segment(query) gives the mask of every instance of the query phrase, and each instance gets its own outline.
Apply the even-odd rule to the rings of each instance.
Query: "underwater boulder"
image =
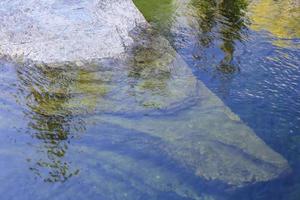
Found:
[[[181,111],[173,115],[161,117],[156,117],[146,116],[136,119],[106,115],[92,117],[89,121],[110,123],[132,130],[136,131],[159,138],[164,142],[158,145],[154,147],[161,150],[161,154],[165,155],[178,163],[178,165],[190,170],[204,181],[221,183],[234,188],[256,183],[269,181],[275,179],[288,173],[290,169],[288,162],[279,154],[273,150],[262,140],[235,114],[216,96],[202,83],[199,83],[199,90],[202,97],[197,104],[186,110]]]

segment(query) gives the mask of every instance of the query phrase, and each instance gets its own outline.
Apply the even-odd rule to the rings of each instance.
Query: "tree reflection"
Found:
[[[200,0],[192,0],[191,4],[197,16],[197,20],[200,28],[199,33],[199,39],[201,47],[210,47],[216,39],[220,39],[221,41],[220,49],[225,53],[224,57],[218,66],[218,70],[226,74],[230,74],[235,72],[238,68],[232,64],[235,48],[236,41],[242,42],[246,33],[247,25],[247,20],[245,16],[245,11],[247,8],[247,1],[243,0],[238,0],[218,1],[210,0],[206,1]]]
[[[237,69],[232,64],[233,57],[235,48],[235,41],[243,41],[243,35],[246,34],[242,31],[248,27],[245,24],[245,19],[244,12],[247,7],[247,2],[244,0],[231,0],[227,1],[223,1],[220,5],[220,12],[222,16],[226,18],[226,22],[228,23],[223,25],[220,31],[223,40],[223,44],[221,48],[225,54],[225,56],[220,65],[219,70],[223,72],[224,73],[232,73]]]
[[[213,41],[214,37],[212,33],[213,29],[216,24],[216,13],[217,2],[210,0],[206,1],[192,0],[191,3],[193,9],[196,15],[196,16],[200,30],[199,35],[198,34],[200,44],[204,47],[209,47]]]
[[[72,115],[72,113],[67,111],[63,114],[55,111],[63,110],[64,105],[71,97],[68,91],[72,81],[62,75],[61,70],[48,68],[46,66],[38,67],[31,64],[27,64],[18,68],[17,73],[20,81],[18,90],[19,88],[18,102],[25,102],[27,109],[25,113],[29,121],[27,132],[39,141],[36,145],[37,151],[42,154],[40,158],[28,158],[27,160],[30,164],[30,170],[47,182],[64,182],[69,178],[79,173],[79,169],[73,169],[66,157],[68,149],[68,144],[75,135],[84,131],[84,122],[79,118]]]

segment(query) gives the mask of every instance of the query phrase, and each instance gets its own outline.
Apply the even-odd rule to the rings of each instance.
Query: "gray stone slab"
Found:
[[[124,52],[126,46],[130,45],[133,41],[129,36],[129,31],[135,27],[138,23],[145,23],[145,19],[134,6],[131,0],[64,0],[30,0],[26,1],[20,0],[5,0],[0,2],[0,55],[7,55],[14,58],[25,59],[47,63],[80,60],[87,60],[97,58],[114,57]]]

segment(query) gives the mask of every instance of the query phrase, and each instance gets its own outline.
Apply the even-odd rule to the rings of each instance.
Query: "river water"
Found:
[[[214,92],[258,134],[265,141],[288,159],[294,170],[293,175],[284,181],[256,187],[232,199],[300,199],[299,179],[300,149],[299,139],[300,127],[300,100],[299,95],[300,69],[300,24],[298,19],[300,14],[299,1],[274,1],[270,0],[260,1],[247,1],[243,0],[233,1],[204,1],[198,0],[190,1],[188,8],[182,11],[182,3],[170,0],[160,1],[151,1],[135,0],[137,4],[145,15],[159,30],[173,41],[173,45],[193,69],[194,74],[201,80]],[[180,20],[184,17],[188,20]]]
[[[177,141],[175,136],[167,135],[160,136],[155,130],[168,132],[168,127],[174,125],[174,132],[183,130],[187,127],[196,125],[185,123],[189,116],[205,121],[207,118],[197,114],[195,102],[182,100],[176,108],[157,114],[147,112],[131,112],[136,105],[127,95],[148,98],[161,93],[175,99],[188,93],[188,87],[185,93],[175,94],[168,84],[173,84],[168,73],[158,73],[159,76],[143,79],[149,72],[143,68],[150,56],[141,55],[137,60],[142,70],[136,67],[126,68],[128,74],[120,73],[119,64],[111,61],[104,61],[99,68],[99,63],[90,63],[87,68],[65,66],[61,68],[36,67],[31,62],[21,66],[4,58],[0,60],[0,200],[36,200],[53,199],[57,200],[76,199],[104,200],[127,199],[159,199],[163,200],[188,199],[243,200],[300,200],[300,4],[299,0],[255,0],[251,1],[241,0],[217,1],[207,0],[136,0],[134,2],[152,26],[155,33],[166,38],[187,64],[194,77],[201,81],[229,107],[243,122],[239,130],[233,132],[243,131],[245,124],[271,148],[287,160],[290,170],[284,174],[271,180],[250,184],[234,185],[205,181],[183,165],[197,160],[197,151],[194,156],[190,146],[208,143],[192,135],[184,134],[185,141]],[[219,115],[211,129],[219,131],[227,122]],[[159,107],[155,102],[165,103],[164,98],[147,102],[142,99],[143,106],[149,108]],[[232,180],[240,178],[234,167],[229,177]],[[112,65],[117,67],[112,70],[105,68]],[[113,97],[108,100],[104,97],[109,94]],[[220,146],[212,146],[217,152]],[[130,91],[130,95],[121,92]],[[131,125],[131,119],[137,124]],[[182,71],[181,76],[185,75],[186,71]]]

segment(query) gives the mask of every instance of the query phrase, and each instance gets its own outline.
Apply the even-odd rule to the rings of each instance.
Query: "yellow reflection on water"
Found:
[[[256,31],[265,30],[269,32],[279,39],[287,39],[300,38],[300,1],[296,0],[283,0],[279,1],[269,0],[260,0],[258,1],[254,1],[249,8],[250,17],[252,22],[251,28]],[[276,45],[281,46],[286,46],[287,43],[283,41],[276,41]]]

